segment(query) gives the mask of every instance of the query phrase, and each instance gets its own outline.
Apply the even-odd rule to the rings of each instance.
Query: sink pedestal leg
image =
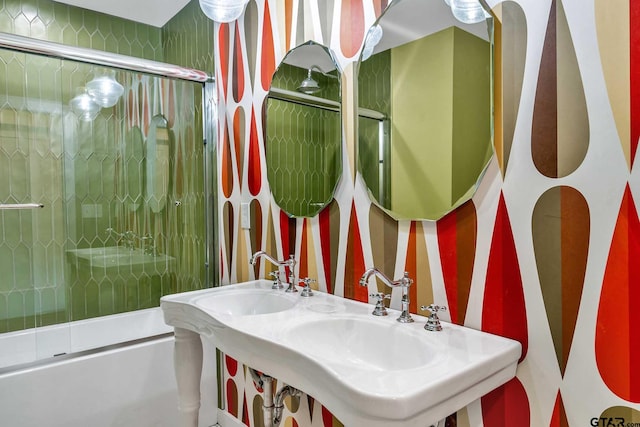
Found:
[[[187,329],[179,328],[174,328],[175,335],[174,354],[174,368],[177,381],[179,410],[181,415],[181,427],[197,427],[200,404],[200,390],[203,356],[203,350],[200,335]]]

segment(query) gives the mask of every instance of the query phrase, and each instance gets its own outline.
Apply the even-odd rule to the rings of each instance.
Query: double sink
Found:
[[[442,332],[424,331],[425,317],[413,315],[415,322],[407,324],[396,322],[399,311],[390,310],[387,317],[371,316],[373,306],[316,291],[313,297],[303,298],[300,294],[271,289],[271,281],[259,280],[232,285],[163,297],[161,303],[166,323],[177,328],[183,328],[214,339],[219,349],[250,367],[274,377],[316,398],[346,426],[400,427],[429,426],[462,408],[514,377],[521,350],[519,342],[472,329],[444,322]]]

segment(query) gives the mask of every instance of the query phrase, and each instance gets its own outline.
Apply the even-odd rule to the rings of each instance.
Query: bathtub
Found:
[[[0,424],[4,427],[26,427],[55,426],[66,427],[174,427],[179,424],[176,387],[173,365],[173,343],[172,328],[165,326],[160,308],[156,308],[0,335]],[[215,344],[211,341],[203,341],[205,361],[202,382],[202,409],[200,415],[200,427],[209,427],[217,423],[217,397]]]

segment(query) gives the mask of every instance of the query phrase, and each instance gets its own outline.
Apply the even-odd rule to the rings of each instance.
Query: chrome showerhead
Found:
[[[307,94],[313,94],[319,91],[320,87],[317,81],[313,79],[312,75],[312,71],[311,67],[308,71],[307,78],[303,80],[297,89],[300,92]]]

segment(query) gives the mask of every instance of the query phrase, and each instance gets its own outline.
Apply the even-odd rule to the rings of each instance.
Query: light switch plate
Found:
[[[241,227],[244,229],[250,229],[250,205],[248,202],[244,202],[242,203],[241,204]]]

